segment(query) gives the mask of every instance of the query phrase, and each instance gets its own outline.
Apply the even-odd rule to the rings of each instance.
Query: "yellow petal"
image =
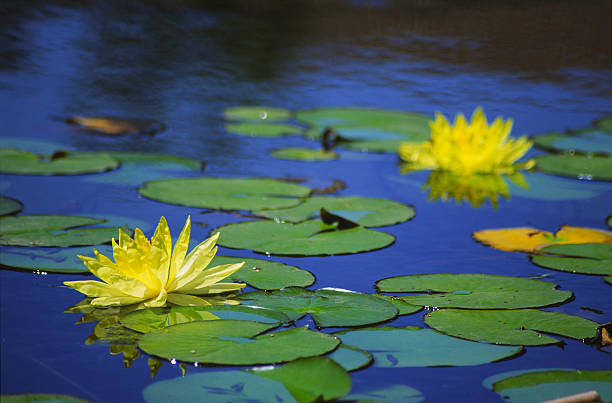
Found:
[[[224,293],[238,290],[244,288],[247,284],[239,283],[217,283],[210,286],[198,288],[193,289],[188,291],[191,295],[206,295],[211,294]]]
[[[79,255],[79,257],[92,273],[105,282],[110,287],[115,289],[123,294],[141,298],[145,297],[148,292],[148,287],[137,279],[124,275],[114,266],[108,266],[93,258]]]
[[[190,218],[188,215],[185,225],[178,238],[172,252],[170,267],[170,271],[167,279],[164,287],[168,287],[172,281],[176,278],[178,272],[184,262],[189,243],[191,224]]]
[[[118,296],[114,297],[101,297],[93,299],[91,302],[92,305],[98,307],[105,307],[118,306],[129,305],[137,303],[142,301],[142,299],[134,297],[124,296]]]
[[[165,289],[162,288],[156,298],[148,300],[144,302],[144,306],[148,308],[153,307],[161,307],[166,305],[168,295]]]
[[[190,290],[210,286],[226,278],[242,268],[246,262],[241,262],[241,263],[221,265],[206,269],[190,282],[182,287],[176,289],[177,292],[190,293]]]
[[[194,248],[187,256],[178,272],[176,278],[171,283],[167,289],[171,292],[174,290],[180,289],[197,277],[207,266],[213,258],[216,252],[216,248],[214,246],[220,234],[216,232],[216,234],[207,239]]]
[[[129,296],[115,288],[105,283],[97,281],[91,280],[86,280],[84,281],[68,281],[64,282],[64,284],[90,297],[100,297],[111,296],[115,297],[124,296]]]
[[[183,306],[191,306],[212,305],[204,299],[195,296],[175,293],[169,293],[168,296],[168,302],[178,305]]]

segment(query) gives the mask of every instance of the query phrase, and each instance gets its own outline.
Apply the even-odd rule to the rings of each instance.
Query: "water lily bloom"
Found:
[[[471,123],[468,123],[464,115],[458,113],[453,126],[442,114],[437,113],[434,121],[430,122],[431,134],[429,141],[421,143],[403,143],[398,150],[401,159],[407,163],[405,169],[410,170],[427,169],[448,171],[460,175],[468,175],[476,173],[490,173],[505,174],[512,173],[521,168],[529,168],[535,164],[531,161],[521,165],[514,163],[529,150],[532,144],[525,136],[517,139],[509,138],[513,123],[512,119],[503,120],[500,116],[489,126],[483,111],[479,106],[473,113]]]
[[[114,262],[94,249],[96,258],[78,256],[93,274],[103,281],[68,281],[63,283],[92,298],[91,305],[98,307],[104,307],[139,304],[143,307],[159,307],[170,303],[178,305],[210,305],[203,296],[231,292],[243,288],[245,284],[219,282],[240,269],[245,263],[229,264],[206,268],[216,253],[215,244],[219,236],[219,232],[199,244],[187,256],[191,225],[189,217],[173,249],[170,231],[165,218],[161,217],[159,224],[150,243],[139,228],[135,230],[134,239],[119,229],[119,242],[112,240]]]

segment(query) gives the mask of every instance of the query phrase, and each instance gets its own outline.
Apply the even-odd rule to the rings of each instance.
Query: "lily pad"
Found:
[[[289,109],[261,106],[237,106],[226,108],[223,112],[225,119],[247,122],[275,122],[288,120],[291,116],[291,112]]]
[[[480,341],[497,344],[533,346],[559,343],[558,339],[543,335],[537,332],[550,333],[576,339],[583,339],[593,337],[597,334],[598,323],[579,317],[556,312],[548,312],[530,309],[512,310],[471,310],[443,309],[428,313],[425,317],[425,323],[439,332],[469,340]]]
[[[201,208],[239,210],[253,210],[278,208],[295,206],[301,202],[300,197],[308,196],[311,189],[305,186],[288,183],[272,179],[260,178],[207,178],[195,178],[160,180],[145,182],[145,186],[139,189],[140,194],[151,199],[167,203]]]
[[[139,347],[147,353],[169,359],[176,359],[181,361],[227,365],[251,365],[284,362],[306,357],[321,355],[333,350],[339,345],[339,339],[323,333],[311,331],[306,328],[294,328],[272,333],[260,334],[278,325],[257,322],[234,320],[212,320],[184,323],[146,333],[139,341]]]
[[[589,180],[612,180],[612,156],[571,155],[565,154],[556,154],[554,155],[547,155],[536,157],[536,168],[541,171],[557,175]]]
[[[412,275],[393,277],[381,280],[376,283],[377,288],[384,292],[428,292],[426,294],[403,296],[403,300],[411,304],[443,308],[450,307],[472,309],[513,309],[539,307],[547,306],[564,302],[572,297],[572,291],[557,290],[558,285],[542,281],[522,278],[480,274],[456,274],[440,273],[438,274]]]
[[[88,400],[87,400],[71,396],[54,394],[18,394],[14,395],[8,394],[1,394],[0,399],[3,403],[29,403],[33,402],[48,403],[92,403]]]
[[[340,345],[337,349],[327,355],[327,356],[335,361],[345,369],[345,370],[350,372],[364,368],[373,362],[373,356],[368,352],[353,346]]]
[[[277,123],[232,123],[225,126],[226,131],[234,134],[257,137],[279,137],[289,135],[298,135],[302,133],[303,129],[294,125]]]
[[[331,213],[345,218],[365,227],[377,227],[391,225],[407,221],[414,217],[415,213],[413,208],[405,204],[390,200],[377,198],[370,198],[355,196],[342,197],[332,196],[314,196],[307,199],[304,203],[292,208],[258,211],[253,214],[286,222],[297,223],[318,218],[322,207]]]
[[[253,292],[242,294],[239,298],[245,304],[263,307],[284,312],[292,320],[296,320],[307,314],[311,315],[317,326],[322,327],[338,327],[359,326],[381,322],[394,318],[398,311],[392,304],[374,296],[350,291],[330,289],[321,289],[313,291],[297,287],[293,287],[271,292]]]
[[[237,320],[244,320],[278,325],[282,323],[287,323],[290,321],[289,317],[282,312],[264,308],[242,305],[213,305],[209,306],[178,306],[137,310],[126,315],[121,318],[122,325],[130,329],[143,333],[161,329],[178,324],[206,320],[226,319]]]
[[[500,360],[516,355],[522,351],[522,347],[510,346],[499,346],[463,340],[441,334],[432,330],[411,326],[409,327],[380,327],[338,332],[334,334],[341,339],[344,344],[355,346],[372,353],[374,357],[374,366],[387,368],[445,366],[458,366],[477,365]]]
[[[0,249],[0,265],[19,270],[62,273],[89,273],[88,269],[78,257],[77,255],[89,256],[93,257],[93,250],[90,246],[84,247],[70,247],[58,248],[54,247],[46,248],[39,248],[31,247],[25,248],[18,246],[11,247],[7,246]],[[113,256],[112,247],[109,245],[99,245],[95,248],[105,256]]]
[[[212,267],[219,265],[238,263],[244,261],[245,265],[243,267],[228,278],[234,280],[246,283],[252,287],[264,290],[274,290],[292,286],[301,287],[307,287],[313,284],[315,280],[314,275],[308,271],[281,263],[267,260],[247,258],[223,256],[216,255],[208,266]]]
[[[380,294],[376,294],[377,297],[384,299],[389,302],[393,304],[398,310],[398,316],[401,316],[415,313],[423,310],[423,307],[418,305],[413,305],[406,302],[399,296],[386,295]]]
[[[612,133],[612,116],[608,116],[595,120],[595,122],[594,123],[596,127],[609,133]]]
[[[537,265],[556,270],[576,273],[612,276],[612,244],[592,243],[587,243],[583,244],[577,244],[555,245],[541,249],[540,252],[547,255],[558,255],[556,256],[534,255],[530,259]]]
[[[517,374],[516,372],[497,375],[493,377],[495,381],[491,388],[508,402],[533,403],[541,402],[576,394],[591,390],[598,390],[602,402],[612,400],[612,371],[558,369],[556,370],[532,370]],[[492,383],[487,380],[483,383],[487,384]]]
[[[152,135],[166,128],[164,124],[154,120],[124,117],[102,116],[74,116],[67,119],[65,122],[76,125],[85,130],[96,134],[113,135],[136,134],[143,135]]]
[[[508,186],[509,193],[512,197],[516,196],[531,199],[552,201],[581,200],[591,198],[599,195],[610,190],[610,183],[577,181],[567,178],[555,176],[537,172],[524,172],[523,175],[527,187],[519,186],[511,181],[509,181]]]
[[[425,401],[424,395],[419,391],[406,385],[398,385],[400,384],[379,388],[372,388],[368,390],[352,393],[338,401],[355,402],[371,402],[391,402],[414,403],[420,403]]]
[[[595,129],[584,129],[582,130],[573,132],[569,134],[553,133],[548,133],[536,136],[532,138],[535,145],[541,148],[557,152],[574,153],[612,154],[612,133],[607,132]]]
[[[316,149],[296,147],[288,147],[284,148],[279,148],[271,151],[271,155],[277,158],[286,160],[303,161],[326,161],[333,160],[338,158],[338,154],[332,151],[326,151],[322,149]]]
[[[69,152],[57,152],[52,155],[40,155],[16,149],[8,148],[0,148],[0,172],[7,174],[36,175],[74,175],[103,172],[115,169],[120,165],[119,161],[105,154],[96,154]]]
[[[300,403],[323,402],[334,400],[344,396],[350,392],[352,386],[352,382],[348,373],[338,364],[332,360],[322,357],[312,357],[301,359],[291,362],[279,367],[255,369],[248,371],[259,376],[281,382],[289,391],[294,398]]]
[[[319,256],[347,254],[364,252],[383,248],[393,243],[395,239],[392,235],[379,231],[357,227],[341,230],[336,229],[335,225],[328,225],[319,220],[307,221],[298,224],[280,223],[268,220],[230,224],[219,227],[213,231],[223,233],[218,243],[224,247],[250,249],[262,253],[278,255],[303,256]]]
[[[10,197],[0,196],[0,216],[10,215],[17,213],[23,209],[23,204],[19,201]]]
[[[119,227],[110,227],[75,229],[71,228],[102,223],[107,220],[97,218],[62,215],[21,215],[0,217],[0,245],[24,246],[57,247],[94,245],[108,243],[118,233]]]

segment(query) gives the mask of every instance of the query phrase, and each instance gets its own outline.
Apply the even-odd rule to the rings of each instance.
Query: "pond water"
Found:
[[[386,198],[415,206],[415,219],[383,229],[397,238],[394,244],[381,250],[352,255],[323,257],[273,257],[277,261],[307,269],[317,277],[313,288],[333,287],[371,293],[378,279],[407,274],[444,273],[478,273],[530,277],[547,274],[546,279],[574,292],[574,300],[546,310],[576,315],[602,323],[612,321],[611,288],[599,277],[552,271],[533,265],[524,254],[498,251],[475,242],[470,234],[481,229],[528,226],[555,232],[562,224],[606,229],[605,218],[612,213],[612,184],[582,180],[582,190],[591,193],[577,199],[532,196],[518,190],[494,208],[488,202],[479,209],[453,200],[432,202],[421,189],[429,173],[400,174],[397,155],[339,150],[339,161],[301,162],[276,159],[268,154],[275,147],[317,147],[316,143],[301,137],[262,138],[234,135],[224,130],[223,108],[239,105],[268,105],[296,110],[335,106],[372,107],[450,116],[482,106],[490,118],[498,115],[514,118],[513,136],[583,128],[612,112],[612,39],[609,28],[610,5],[605,1],[565,2],[475,2],[415,1],[247,2],[159,2],[18,2],[2,6],[2,41],[0,69],[0,110],[3,144],[32,140],[32,151],[45,151],[39,142],[50,142],[62,149],[158,152],[205,161],[205,176],[306,177],[308,186],[327,186],[336,178],[347,184],[338,194]],[[181,376],[179,366],[165,363],[152,380],[145,353],[125,369],[120,355],[110,355],[107,343],[84,344],[95,323],[74,325],[80,316],[63,311],[81,300],[81,295],[60,285],[79,276],[1,270],[2,393],[54,393],[76,396],[96,402],[143,402],[143,389],[154,382]],[[203,225],[193,226],[192,239],[205,239],[212,228],[245,219],[226,212],[203,213],[202,209],[160,203],[139,196],[136,187],[97,183],[88,176],[2,176],[1,193],[24,202],[23,214],[67,214],[129,217],[144,223],[149,237],[162,214],[177,234],[187,215]],[[481,385],[485,378],[502,372],[534,368],[611,369],[610,356],[580,342],[564,338],[566,346],[527,347],[524,354],[501,362],[465,367],[371,368],[351,373],[356,392],[374,386],[407,385],[421,391],[427,401],[503,401],[499,396]],[[75,115],[112,115],[157,119],[168,127],[154,136],[99,136],[83,133],[57,118]],[[392,326],[424,325],[422,312],[393,320]],[[219,248],[219,254],[263,258],[250,251]],[[188,375],[214,370],[188,366]],[[544,152],[533,148],[528,158]],[[308,318],[297,323],[314,325]]]

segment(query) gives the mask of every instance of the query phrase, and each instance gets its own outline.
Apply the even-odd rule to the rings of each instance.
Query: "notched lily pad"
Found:
[[[443,309],[428,313],[425,317],[425,324],[443,333],[460,338],[497,344],[533,346],[560,343],[558,339],[544,335],[538,332],[550,333],[580,340],[596,336],[598,323],[579,317],[556,312],[548,312],[530,309],[512,310],[471,310]]]
[[[412,275],[393,277],[381,280],[375,284],[380,291],[396,293],[401,292],[407,293],[426,292],[426,294],[402,296],[403,300],[411,304],[443,308],[490,309],[514,309],[540,307],[563,303],[572,297],[572,291],[557,290],[558,285],[542,281],[522,278],[480,274],[458,274],[440,273],[438,274]]]
[[[545,172],[557,175],[571,177],[586,180],[604,180],[608,181],[612,180],[612,156],[571,155],[567,154],[557,154],[553,155],[536,156],[536,169]]]
[[[292,207],[302,202],[299,198],[308,196],[311,189],[305,186],[294,184],[272,179],[262,178],[220,178],[207,177],[203,178],[180,178],[145,182],[145,186],[139,189],[139,193],[148,198],[166,203],[182,205],[193,207],[215,209],[242,210],[255,210],[273,208]]]
[[[423,307],[419,305],[413,305],[408,303],[404,301],[402,297],[398,296],[379,294],[375,294],[376,296],[385,300],[393,304],[398,310],[398,316],[409,315],[423,310]]]
[[[276,122],[288,120],[292,114],[290,110],[281,108],[262,106],[235,106],[226,108],[223,112],[225,119],[246,122]]]
[[[161,122],[153,120],[122,117],[104,116],[74,116],[66,119],[66,122],[77,126],[91,133],[107,135],[122,135],[126,134],[145,135],[152,135],[158,132],[165,130],[166,126]]]
[[[323,333],[311,331],[306,328],[294,328],[266,334],[261,334],[277,326],[276,324],[266,324],[257,322],[234,320],[212,320],[184,323],[146,333],[139,341],[139,347],[147,353],[169,359],[173,358],[182,361],[226,365],[244,365],[267,364],[290,361],[300,358],[321,355],[333,350],[339,345],[339,339]]]
[[[222,232],[218,244],[226,247],[240,249],[250,249],[260,253],[294,256],[320,256],[359,253],[383,248],[393,243],[395,239],[392,235],[379,231],[357,227],[341,230],[337,229],[334,225],[328,225],[319,220],[307,221],[298,224],[282,223],[270,220],[237,223],[225,225],[217,228],[212,232]]]
[[[578,244],[553,245],[540,250],[541,255],[532,255],[531,260],[536,264],[540,266],[556,270],[576,273],[612,276],[612,244],[598,243],[585,243]]]
[[[379,327],[345,331],[334,333],[346,345],[355,346],[372,353],[374,357],[374,366],[389,368],[441,366],[456,366],[477,365],[496,361],[514,356],[522,351],[522,347],[510,346],[499,346],[463,340],[441,334],[432,330],[411,326],[409,327]]]
[[[263,290],[274,290],[292,286],[301,287],[307,287],[313,284],[315,280],[314,275],[308,271],[297,267],[267,260],[216,255],[208,266],[212,266],[244,262],[246,263],[243,267],[228,278],[240,282],[244,282],[252,287]]]
[[[279,148],[271,151],[271,155],[276,158],[287,160],[300,161],[325,161],[334,160],[339,157],[337,153],[332,151],[328,151],[321,149],[316,149],[296,147],[288,147],[284,148]]]
[[[23,204],[19,201],[10,197],[0,196],[0,216],[11,215],[17,213],[23,209]]]
[[[340,345],[337,349],[327,355],[330,358],[342,366],[345,370],[350,372],[364,368],[371,364],[373,361],[373,356],[368,352],[353,346]]]
[[[60,151],[50,155],[41,155],[15,149],[11,148],[0,148],[0,172],[7,174],[34,175],[78,175],[83,174],[98,173],[112,170],[117,168],[120,164],[119,160],[113,158],[105,154],[96,154]]]
[[[296,287],[293,287],[271,292],[254,292],[242,294],[239,299],[246,304],[282,311],[292,320],[296,320],[307,314],[311,315],[317,326],[322,327],[340,327],[359,326],[381,322],[394,318],[398,311],[392,304],[374,296],[350,291],[330,289],[321,289],[313,291]]]
[[[341,197],[337,196],[314,196],[307,199],[300,205],[291,208],[257,211],[253,211],[256,215],[286,222],[297,223],[318,218],[322,208],[331,213],[342,217],[366,227],[377,227],[397,224],[412,219],[415,215],[415,210],[410,206],[392,200],[354,196]]]
[[[278,137],[292,135],[298,135],[302,133],[303,129],[299,127],[290,124],[272,123],[249,123],[243,122],[241,123],[230,123],[225,126],[226,131],[235,134],[256,137]]]

